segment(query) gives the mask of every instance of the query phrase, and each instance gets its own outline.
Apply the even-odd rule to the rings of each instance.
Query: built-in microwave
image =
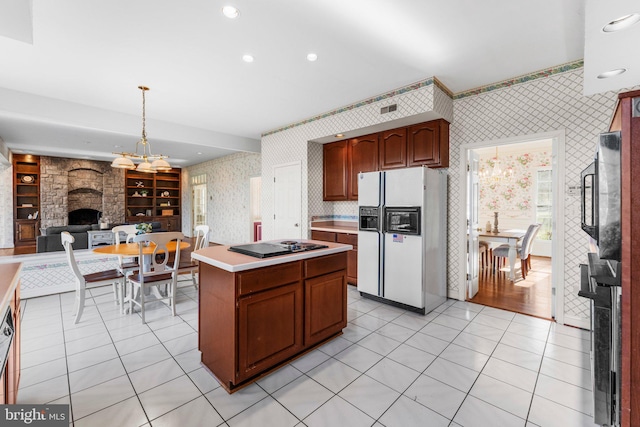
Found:
[[[421,235],[421,207],[385,207],[384,214],[385,219],[384,224],[385,227],[384,232],[410,235]]]
[[[603,259],[621,261],[621,161],[620,154],[621,132],[609,132],[600,134],[594,162],[581,172],[581,192],[582,196],[581,205],[581,228],[595,240],[598,247],[599,257]]]

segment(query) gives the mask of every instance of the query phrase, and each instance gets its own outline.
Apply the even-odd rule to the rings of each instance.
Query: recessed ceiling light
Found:
[[[313,53],[309,53],[307,56],[307,60],[311,62],[313,62],[317,60],[317,54]]]
[[[114,145],[114,148],[120,148],[123,146],[119,145]]]
[[[239,10],[236,8],[232,6],[224,6],[222,9],[222,13],[228,18],[233,19],[237,18],[239,15]]]
[[[246,54],[244,56],[243,54],[242,60],[245,62],[250,63],[254,61],[254,57],[252,55]]]
[[[84,141],[84,144],[91,144],[91,141]]]
[[[336,138],[340,138],[344,137],[344,134],[338,133],[340,134],[336,134],[335,136]]]
[[[195,153],[198,155],[202,155],[204,153],[200,152]]]
[[[607,71],[602,73],[597,76],[598,79],[603,79],[613,77],[622,74],[627,71],[625,68],[619,68],[621,69],[616,69]]]
[[[603,27],[603,32],[613,32],[622,30],[627,28],[640,21],[640,13],[633,13],[619,18],[612,21]]]

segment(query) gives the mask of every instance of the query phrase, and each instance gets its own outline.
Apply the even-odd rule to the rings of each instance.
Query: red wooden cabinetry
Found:
[[[323,149],[323,200],[330,201],[358,200],[358,173],[363,172],[421,166],[426,166],[432,168],[444,168],[449,166],[449,123],[443,119],[439,119],[419,124],[332,143],[324,144]]]
[[[199,348],[202,353],[202,362],[215,375],[226,390],[232,392],[258,378],[263,374],[322,341],[339,333],[346,325],[346,252],[232,273],[200,261],[199,308]]]
[[[449,123],[442,119],[432,121],[408,127],[407,152],[408,157],[406,166],[410,167],[425,165],[430,167],[439,168],[449,166]]]
[[[348,200],[357,200],[358,196],[358,173],[363,172],[378,171],[378,134],[373,134],[348,140]]]
[[[347,176],[348,164],[348,141],[345,140],[323,145],[323,199],[329,201],[335,201],[348,200],[348,191],[347,186],[348,180]]]
[[[386,170],[407,167],[407,128],[400,128],[382,132],[380,135],[379,160],[380,164],[380,170]]]

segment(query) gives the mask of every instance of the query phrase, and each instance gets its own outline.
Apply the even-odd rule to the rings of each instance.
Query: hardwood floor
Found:
[[[0,249],[0,256],[7,256],[27,254],[32,254],[36,253],[36,247],[34,246],[24,246],[26,247],[10,248],[4,248]]]
[[[530,270],[526,279],[522,279],[519,269],[516,270],[516,279],[515,284],[508,279],[508,272],[502,271],[495,273],[489,268],[481,269],[479,279],[479,291],[470,302],[481,304],[514,312],[530,315],[547,319],[551,319],[551,258],[545,257],[532,257]]]

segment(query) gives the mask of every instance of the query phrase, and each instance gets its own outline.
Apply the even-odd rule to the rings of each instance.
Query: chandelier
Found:
[[[495,181],[499,181],[503,178],[507,178],[511,176],[514,172],[512,168],[510,167],[503,171],[500,165],[500,161],[498,157],[498,148],[496,145],[496,154],[494,159],[493,166],[490,173],[484,169],[479,173],[483,177],[487,177]]]
[[[113,160],[111,166],[115,168],[120,168],[132,170],[134,169],[140,172],[153,173],[160,171],[167,171],[171,170],[171,166],[165,159],[169,157],[161,154],[152,154],[150,144],[147,140],[145,126],[145,92],[150,89],[145,86],[137,86],[142,92],[142,137],[136,144],[136,149],[135,153],[123,152],[116,152],[112,153],[120,156]],[[141,160],[137,167],[131,159]],[[140,146],[142,146],[142,152],[140,152]]]

